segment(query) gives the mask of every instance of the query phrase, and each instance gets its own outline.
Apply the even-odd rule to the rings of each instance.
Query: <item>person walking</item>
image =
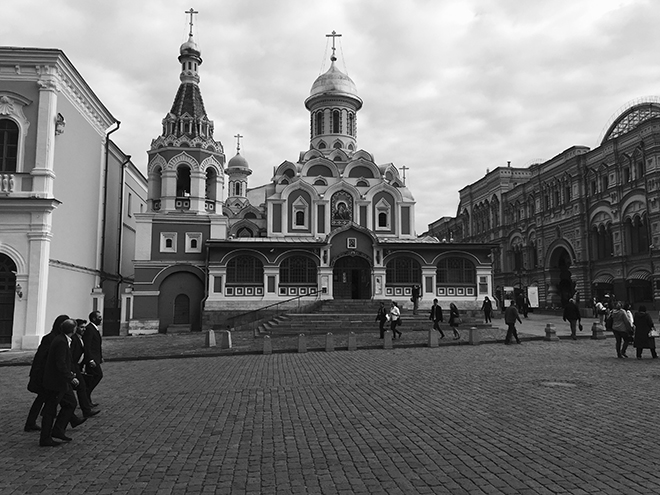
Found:
[[[385,302],[381,301],[375,320],[375,321],[379,322],[380,339],[384,338],[385,327],[384,326],[387,320],[387,310],[385,307]]]
[[[611,327],[615,337],[616,341],[615,345],[618,358],[627,358],[626,351],[629,344],[632,326],[626,313],[622,308],[622,303],[617,301],[615,308],[611,313],[608,318],[610,321],[607,327]]]
[[[522,344],[518,336],[516,326],[516,321],[522,324],[517,308],[516,308],[514,300],[511,300],[510,305],[505,311],[504,318],[506,323],[508,327],[507,332],[505,339],[505,344],[509,346],[512,337],[514,337],[517,344]]]
[[[396,329],[400,323],[400,310],[396,302],[392,301],[389,315],[390,317],[390,322],[393,340],[396,339],[397,333],[400,339],[402,335],[402,333]]]
[[[87,389],[90,405],[95,408],[98,404],[93,402],[91,395],[103,377],[103,373],[101,365],[103,363],[102,350],[102,339],[99,327],[102,321],[102,317],[100,311],[94,311],[89,314],[90,323],[86,327],[83,337],[85,360],[85,373],[88,378]]]
[[[578,324],[581,328],[581,317],[579,309],[573,298],[571,298],[565,306],[563,314],[563,321],[568,321],[570,326],[571,333],[571,337],[573,340],[577,340],[576,332]]]
[[[636,349],[636,355],[637,359],[642,359],[642,353],[643,349],[650,349],[653,360],[658,358],[655,343],[655,338],[650,336],[649,333],[653,330],[655,330],[653,321],[650,315],[646,311],[646,307],[641,305],[638,312],[635,313],[634,318],[634,346]]]
[[[456,330],[460,322],[460,314],[458,309],[452,301],[450,304],[450,313],[448,322],[453,332],[453,340],[460,340],[460,333]]]
[[[66,318],[59,327],[59,332],[52,340],[44,369],[43,385],[47,395],[43,411],[39,446],[57,446],[61,444],[52,439],[56,438],[67,442],[72,440],[66,435],[65,431],[78,404],[71,388],[78,386],[79,382],[72,370],[72,360],[70,346],[71,338],[76,327],[76,321]],[[59,414],[57,412],[58,402],[60,406]]]
[[[24,428],[25,432],[34,431],[38,431],[41,429],[36,422],[48,396],[48,392],[43,386],[44,371],[49,350],[53,339],[58,335],[60,326],[65,320],[69,319],[68,315],[60,315],[54,321],[50,333],[44,336],[41,341],[33,359],[29,375],[28,390],[37,394],[29,411]]]
[[[481,308],[482,312],[483,310],[485,323],[491,323],[492,321],[492,316],[493,310],[492,303],[487,295],[485,297]]]
[[[83,413],[83,418],[88,418],[100,413],[92,409],[83,373],[81,369],[85,361],[84,344],[83,337],[87,321],[82,319],[76,319],[76,331],[72,337],[71,344],[72,362],[73,370],[80,383],[76,389],[76,393],[79,405]]]
[[[413,303],[413,315],[417,315],[418,313],[419,301],[421,297],[421,289],[419,285],[415,284],[412,289],[412,295],[411,300]]]
[[[429,318],[433,323],[433,329],[438,331],[440,333],[440,337],[442,340],[445,336],[442,330],[439,325],[440,322],[443,322],[442,308],[438,304],[438,299],[434,299],[433,304],[431,308]]]

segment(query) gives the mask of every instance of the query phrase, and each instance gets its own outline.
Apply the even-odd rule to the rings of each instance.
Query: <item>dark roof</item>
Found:
[[[196,119],[207,117],[200,89],[198,85],[193,83],[181,83],[176,95],[170,112],[177,117],[187,114]]]

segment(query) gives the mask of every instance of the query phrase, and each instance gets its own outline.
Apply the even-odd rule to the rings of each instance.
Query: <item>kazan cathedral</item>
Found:
[[[146,212],[136,215],[137,231],[134,289],[126,301],[131,307],[130,333],[200,329],[223,324],[228,317],[278,303],[298,304],[299,300],[330,299],[398,300],[401,305],[409,305],[414,284],[421,287],[422,305],[430,306],[434,297],[447,308],[451,301],[464,308],[476,308],[486,295],[492,297],[491,244],[451,244],[430,236],[418,237],[415,232],[415,201],[394,163],[377,164],[373,155],[357,146],[357,119],[363,103],[351,78],[336,67],[334,39],[330,68],[314,81],[304,104],[310,115],[309,149],[300,153],[297,161],[284,161],[275,167],[271,182],[253,187],[248,182],[253,169],[239,151],[226,164],[223,145],[213,137],[214,125],[207,115],[199,86],[201,53],[191,34],[180,48],[180,85],[170,111],[162,121],[162,134],[153,140],[148,155],[148,199]]]

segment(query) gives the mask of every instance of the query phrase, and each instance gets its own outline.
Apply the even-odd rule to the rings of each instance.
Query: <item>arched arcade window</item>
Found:
[[[280,266],[280,284],[296,284],[317,285],[317,268],[316,264],[312,259],[305,256],[291,256],[283,261]]]
[[[457,257],[443,258],[438,264],[436,273],[437,279],[437,283],[442,284],[472,284],[476,283],[476,273],[474,264],[468,259]]]
[[[401,256],[389,261],[386,266],[386,279],[388,285],[395,284],[421,284],[421,267],[418,261],[412,258]]]
[[[230,260],[227,266],[227,284],[253,284],[262,285],[263,283],[264,272],[263,263],[256,257],[248,255],[240,255]]]

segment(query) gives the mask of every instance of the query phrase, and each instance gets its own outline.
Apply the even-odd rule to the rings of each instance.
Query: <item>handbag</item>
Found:
[[[581,331],[583,330],[583,326],[580,322],[579,324],[579,330]]]
[[[648,336],[650,338],[660,337],[660,330],[657,330],[654,328],[649,331]]]

